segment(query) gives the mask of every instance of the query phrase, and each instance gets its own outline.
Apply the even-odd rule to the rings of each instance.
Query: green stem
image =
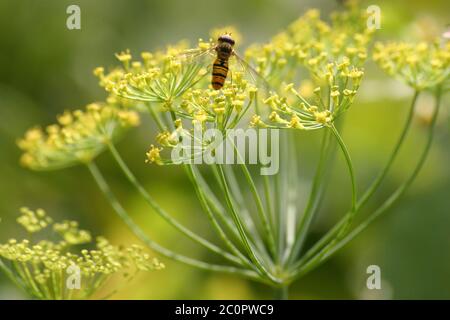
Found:
[[[356,184],[353,166],[351,158],[347,148],[342,138],[339,133],[336,129],[333,123],[329,128],[335,137],[342,151],[346,161],[350,177],[351,183],[352,196],[351,203],[351,208],[349,213],[346,217],[346,221],[342,227],[339,231],[338,238],[347,231],[353,221],[355,215],[357,211],[357,195]]]
[[[16,277],[12,271],[4,264],[1,258],[0,259],[0,270],[2,270],[7,277],[20,289],[27,294],[29,294],[25,288],[27,288],[25,286],[20,279]]]
[[[234,237],[240,241],[239,233],[234,226],[231,220],[226,214],[225,208],[224,208],[203,177],[199,171],[193,166],[194,174],[197,178],[197,182],[203,191],[208,204],[212,210],[220,219],[223,224],[227,227],[228,231],[232,233],[233,237]]]
[[[276,176],[273,178],[274,182],[274,223],[275,227],[274,231],[275,233],[275,237],[277,240],[277,249],[281,254],[283,247],[282,249],[283,243],[283,234],[281,228],[281,218],[280,214],[282,201],[281,193],[281,183],[280,183],[282,172],[278,172]],[[277,258],[278,263],[281,257]]]
[[[223,257],[236,264],[241,265],[241,261],[234,256],[224,251],[220,248],[201,237],[196,234],[182,225],[161,208],[148,193],[145,189],[138,181],[126,164],[113,144],[109,143],[108,146],[111,153],[126,177],[129,181],[136,189],[155,212],[176,229],[189,238],[215,253]]]
[[[228,183],[231,195],[236,207],[237,207],[241,216],[243,220],[244,226],[248,229],[249,233],[249,237],[254,243],[258,242],[259,244],[263,245],[262,239],[257,231],[253,220],[250,215],[248,207],[248,202],[244,198],[244,191],[241,187],[237,179],[232,166],[225,166],[224,169],[225,178]],[[213,174],[223,193],[224,193],[224,189],[222,185],[219,173],[216,166],[212,166]],[[236,229],[234,226],[233,224],[233,228]]]
[[[259,260],[251,246],[247,235],[244,229],[238,213],[237,213],[231,198],[229,189],[225,177],[223,170],[222,165],[217,165],[220,179],[225,191],[225,198],[228,205],[231,211],[233,219],[241,237],[244,247],[247,253],[254,264],[261,274],[267,277],[278,284],[278,279],[274,278],[264,267]]]
[[[286,248],[287,232],[287,228],[286,213],[288,209],[289,191],[289,177],[288,166],[289,160],[287,156],[281,158],[279,166],[279,171],[274,178],[275,180],[275,203],[277,204],[276,213],[277,218],[276,223],[277,255],[276,262],[280,263],[283,259]],[[281,131],[280,138],[281,149],[287,154],[289,149],[288,142],[288,131]],[[277,272],[281,271],[282,268],[279,264]]]
[[[150,104],[151,103],[145,103],[149,112],[160,130],[163,131],[165,129],[165,125],[162,122],[158,115],[155,111]]]
[[[267,218],[262,202],[255,184],[247,167],[243,162],[240,166],[243,172],[247,182],[250,187],[251,192],[256,203],[257,209],[258,214],[263,226],[264,230],[268,243],[269,249],[273,256],[276,257],[275,246],[275,242],[273,236],[273,231],[270,226],[268,222]],[[239,153],[238,154],[240,157]]]
[[[399,152],[404,142],[411,125],[417,100],[420,93],[419,91],[415,91],[405,124],[397,142],[384,168],[383,169],[362,196],[357,203],[356,212],[359,212],[362,208],[373,195],[380,185],[389,171]],[[312,247],[306,253],[296,264],[298,266],[306,261],[320,250],[335,237],[344,224],[350,212],[347,212],[345,216]]]
[[[263,178],[264,195],[266,203],[267,210],[269,219],[269,222],[271,230],[275,230],[274,214],[272,206],[271,195],[270,181],[267,175],[264,175]]]
[[[290,251],[288,260],[288,264],[292,263],[298,254],[306,238],[307,232],[313,217],[314,213],[314,208],[322,179],[321,179],[326,158],[326,151],[328,148],[329,136],[328,131],[325,131],[322,140],[320,153],[319,160],[313,180],[311,190],[306,207],[305,208],[301,219],[296,232],[296,239]]]
[[[347,148],[342,138],[337,130],[333,124],[329,128],[332,133],[336,139],[344,156],[348,169],[350,177],[352,194],[351,199],[351,208],[349,212],[344,216],[343,220],[338,223],[339,225],[335,232],[336,235],[326,247],[322,251],[326,250],[344,237],[346,233],[350,227],[357,212],[357,201],[356,184],[353,166],[351,158]],[[297,265],[301,265],[298,261],[294,267],[295,270]],[[303,258],[299,261],[303,262],[305,260]]]
[[[413,97],[410,109],[409,110],[405,125],[402,131],[398,141],[391,155],[388,160],[388,161],[383,169],[367,190],[362,196],[359,200],[357,206],[358,209],[362,207],[371,197],[378,188],[381,183],[384,179],[397,156],[400,149],[410,128],[410,127],[414,113],[416,103],[420,92],[416,90]]]
[[[375,211],[340,241],[333,241],[312,258],[301,266],[293,278],[299,278],[325,261],[368,227],[372,222],[390,209],[395,202],[403,195],[416,178],[423,166],[426,160],[430,150],[434,136],[435,126],[439,111],[441,96],[441,88],[438,87],[436,97],[436,105],[430,126],[426,144],[417,164],[410,176],[403,184],[398,187],[394,193]]]
[[[31,275],[27,267],[26,263],[21,262],[13,261],[13,265],[15,269],[22,278],[23,281],[26,281],[28,289],[29,289],[32,295],[40,299],[44,299],[46,298],[41,292],[35,281]]]
[[[194,171],[192,165],[186,165],[185,167],[188,175],[193,185],[204,211],[206,212],[209,219],[214,228],[218,233],[220,237],[231,251],[240,259],[238,261],[240,265],[244,264],[248,266],[253,267],[250,263],[242,254],[233,244],[224,232],[218,223],[211,210],[208,204],[203,191],[200,186],[195,176]]]
[[[87,166],[97,184],[115,211],[135,235],[149,247],[168,258],[195,267],[205,270],[236,274],[255,280],[263,282],[267,282],[256,273],[252,271],[228,266],[218,265],[208,263],[181,255],[163,247],[146,236],[144,232],[137,226],[115,197],[98,168],[94,162],[89,162]]]
[[[329,253],[325,254],[323,259],[327,259],[331,255],[342,247],[364,230],[376,219],[390,208],[406,191],[414,181],[419,173],[425,162],[429,153],[434,136],[435,128],[435,124],[437,119],[440,106],[440,87],[438,90],[436,97],[436,106],[429,129],[429,135],[425,147],[417,164],[409,178],[370,216],[359,225],[332,249]]]
[[[269,234],[272,243],[273,249],[272,249],[275,260],[278,260],[279,257],[276,253],[276,248],[278,248],[278,244],[275,239],[279,239],[278,238],[275,222],[274,212],[275,208],[272,208],[271,196],[270,189],[270,182],[268,176],[264,174],[263,178],[264,196],[265,196],[267,211],[268,218],[268,222],[265,223],[269,225],[266,228],[266,233],[269,229]],[[254,102],[255,113],[260,116],[260,110],[258,102],[258,93],[255,93]]]
[[[284,286],[275,287],[274,296],[275,299],[278,300],[288,300],[288,285],[282,285]]]
[[[336,129],[334,125],[331,125],[329,128],[337,140],[338,143],[342,151],[346,161],[350,176],[352,193],[351,207],[351,211],[355,211],[357,201],[356,184],[353,166],[351,158],[347,148],[342,138],[339,133]]]
[[[224,172],[225,178],[229,186],[232,202],[239,213],[245,230],[247,230],[250,243],[255,245],[259,249],[261,254],[264,255],[265,262],[269,264],[271,263],[269,255],[258,231],[248,210],[241,188],[240,188],[233,170],[230,166],[224,166]],[[217,166],[212,166],[212,170],[215,178],[223,194],[225,193],[225,191]],[[237,235],[238,240],[240,244],[244,245],[238,231],[235,226],[234,221],[229,219],[231,223],[231,227],[233,231],[233,235]],[[231,217],[232,215],[231,210],[229,212]]]

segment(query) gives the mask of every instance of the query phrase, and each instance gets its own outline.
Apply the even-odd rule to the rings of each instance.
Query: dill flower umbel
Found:
[[[320,11],[313,9],[308,11],[302,16],[288,26],[286,30],[274,36],[270,42],[264,45],[251,46],[246,52],[246,57],[257,66],[257,70],[275,86],[279,85],[281,81],[295,81],[303,67],[316,75],[320,74],[319,70],[323,69],[328,64],[345,58],[349,60],[349,63],[357,67],[362,67],[368,56],[367,48],[372,38],[374,30],[366,28],[367,13],[352,4],[349,10],[332,14],[332,22],[328,23],[320,18]]]
[[[183,139],[187,139],[192,142],[196,141],[195,152],[198,155],[209,149],[213,139],[199,141],[195,136],[195,131],[198,130],[216,129],[223,133],[229,129],[235,128],[249,109],[256,98],[257,88],[243,77],[243,73],[237,71],[233,73],[234,78],[232,83],[227,83],[222,90],[204,89],[189,89],[182,97],[180,103],[174,104],[172,108],[174,124],[173,131],[165,130],[157,134],[156,141],[162,147],[156,147],[152,145],[150,149],[147,153],[147,162],[161,164],[173,164],[172,159],[162,159],[160,153],[164,148],[172,149],[177,148],[182,148]]]
[[[271,112],[266,121],[261,120],[261,115],[255,115],[252,119],[250,125],[255,127],[284,128],[288,128],[304,130],[312,130],[322,128],[329,125],[344,112],[350,107],[359,88],[364,71],[354,66],[350,66],[349,59],[344,57],[342,61],[328,64],[325,69],[317,76],[325,81],[313,90],[314,96],[308,99],[301,95],[302,87],[298,90],[294,88],[294,84],[292,83],[285,86],[286,96],[281,97],[279,94],[273,94],[263,102],[271,108]]]
[[[418,90],[423,90],[437,85],[447,79],[450,73],[450,42],[447,41],[444,45],[440,45],[438,39],[433,43],[429,43],[423,42],[416,44],[401,42],[391,42],[386,44],[379,42],[375,45],[373,57],[374,61],[388,74],[401,80],[410,86]]]
[[[118,96],[130,99],[137,101],[162,103],[169,106],[173,100],[180,96],[188,89],[203,78],[206,73],[201,64],[190,62],[189,57],[206,50],[210,47],[209,43],[200,42],[199,47],[188,54],[185,52],[186,46],[182,44],[176,46],[170,47],[165,51],[158,51],[154,53],[146,52],[141,53],[141,60],[132,61],[132,57],[129,51],[116,55],[123,65],[122,67],[117,67],[105,75],[104,68],[99,67],[94,70],[94,74],[100,79],[100,85],[110,92]]]
[[[38,221],[45,221],[46,224],[51,225],[60,238],[58,241],[42,240],[33,244],[28,239],[21,240],[11,239],[0,245],[0,270],[4,271],[8,277],[33,297],[39,299],[85,299],[90,297],[104,285],[106,281],[116,274],[123,274],[124,278],[129,278],[138,271],[160,270],[165,266],[155,258],[151,258],[140,246],[134,245],[127,248],[123,248],[112,245],[104,237],[97,237],[95,242],[91,249],[82,249],[74,246],[83,244],[87,245],[91,244],[91,237],[90,232],[78,229],[78,223],[74,221],[66,221],[52,224],[51,220],[41,208],[35,211],[26,208],[21,208],[22,214],[17,220],[28,232],[39,232],[35,227]]]
[[[54,124],[47,126],[45,130],[38,128],[33,128],[27,131],[22,139],[18,141],[18,145],[24,152],[21,158],[22,165],[34,170],[52,170],[67,167],[81,163],[89,162],[105,149],[106,144],[113,141],[118,137],[128,128],[139,125],[139,117],[137,113],[133,111],[122,109],[110,104],[100,103],[93,103],[86,106],[85,110],[66,111],[62,115],[58,116],[58,124]]]
[[[17,218],[17,223],[23,227],[30,233],[38,232],[45,228],[53,222],[51,218],[47,216],[44,210],[40,209],[33,211],[25,207],[21,209],[22,216]]]

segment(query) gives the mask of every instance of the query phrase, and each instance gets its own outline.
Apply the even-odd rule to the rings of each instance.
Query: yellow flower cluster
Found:
[[[168,164],[173,163],[168,159],[162,159],[161,155],[162,147],[169,148],[176,148],[183,138],[188,138],[192,141],[195,141],[194,130],[216,129],[223,132],[229,129],[235,128],[251,106],[255,100],[258,90],[254,85],[244,78],[243,73],[237,71],[233,73],[233,82],[227,83],[221,90],[205,89],[189,89],[181,98],[180,103],[173,105],[172,111],[175,118],[173,131],[165,130],[157,134],[156,140],[161,147],[151,146],[149,151],[146,154],[146,162],[161,164]],[[209,141],[202,141],[196,147],[199,153],[206,150],[209,145]]]
[[[58,223],[53,224],[53,230],[59,234],[63,238],[65,242],[71,245],[82,244],[91,242],[91,235],[88,231],[84,230],[80,230],[78,227],[78,222],[65,220],[64,222]]]
[[[62,239],[58,243],[47,240],[42,240],[33,245],[27,238],[21,241],[10,239],[6,244],[0,244],[0,263],[7,267],[7,260],[12,267],[7,271],[26,291],[36,298],[41,299],[73,299],[88,298],[106,282],[113,274],[122,273],[129,275],[131,270],[160,270],[165,266],[154,258],[150,257],[140,246],[134,245],[128,248],[123,248],[111,245],[104,237],[97,237],[94,249],[82,249],[77,253],[70,245],[77,244],[84,244],[92,242],[89,231],[79,230],[76,222],[65,222],[52,225]],[[79,271],[80,288],[71,288],[67,286],[68,278],[74,274],[75,270]],[[32,219],[38,215],[41,219],[47,216],[43,210],[39,209],[35,212],[28,209],[22,209],[23,215]],[[24,223],[20,222],[28,231],[30,222]],[[52,220],[46,220],[49,225]],[[35,225],[34,221],[31,225]]]
[[[151,145],[149,151],[146,152],[146,162],[149,163],[155,163],[160,165],[163,164],[160,153],[162,150],[162,148],[155,147],[154,145]]]
[[[31,233],[38,232],[45,228],[53,222],[51,218],[47,216],[44,210],[40,209],[33,211],[28,208],[24,207],[20,209],[22,215],[17,218],[17,223],[24,227],[27,231]]]
[[[318,10],[311,10],[295,21],[284,31],[276,35],[271,42],[262,46],[258,45],[250,47],[246,53],[246,58],[254,62],[259,72],[275,87],[280,85],[282,81],[295,81],[304,67],[321,80],[325,77],[326,67],[329,63],[346,58],[354,66],[361,67],[368,57],[367,47],[372,38],[373,30],[366,28],[367,13],[351,6],[350,10],[334,14],[331,25],[320,19],[320,14]]]
[[[447,79],[450,73],[450,42],[447,41],[444,45],[441,45],[437,40],[433,43],[422,42],[418,44],[414,44],[399,42],[393,42],[385,44],[379,42],[375,44],[373,59],[386,73],[400,79],[410,86],[418,90],[421,90],[435,86]]]
[[[18,141],[18,145],[24,152],[21,158],[21,163],[28,168],[35,170],[49,170],[62,168],[90,161],[104,149],[107,143],[111,142],[128,128],[139,125],[139,117],[136,112],[123,109],[110,104],[98,103],[93,103],[88,105],[84,111],[80,110],[76,110],[72,112],[67,111],[57,117],[58,123],[47,126],[45,130],[38,128],[33,128],[27,131],[22,139]]]
[[[286,96],[282,97],[275,93],[264,101],[272,110],[268,117],[268,121],[263,121],[260,115],[254,115],[250,123],[251,126],[268,128],[288,128],[306,130],[312,130],[321,128],[328,125],[350,107],[360,86],[361,80],[364,73],[361,69],[350,65],[349,59],[345,58],[340,62],[336,62],[327,64],[326,69],[326,82],[321,86],[316,87],[313,91],[313,97],[308,98],[304,97],[301,93],[303,89],[296,90],[293,83],[289,84],[285,87]]]
[[[253,101],[258,90],[255,86],[244,79],[242,72],[236,71],[233,74],[233,82],[226,84],[222,90],[205,89],[200,90],[195,89],[187,91],[183,96],[180,104],[179,109],[175,110],[177,116],[181,118],[191,120],[192,124],[199,124],[212,123],[217,128],[222,130],[233,127],[236,123],[235,120],[239,118],[248,108]]]
[[[165,51],[158,51],[154,53],[146,52],[141,53],[141,60],[133,61],[129,51],[124,52],[116,55],[117,59],[122,62],[123,66],[114,69],[105,75],[104,67],[99,67],[94,70],[94,74],[100,79],[100,85],[113,94],[121,97],[143,102],[154,102],[163,103],[168,109],[174,100],[199,81],[206,75],[206,71],[201,63],[194,63],[193,57],[200,55],[205,51],[209,49],[212,44],[201,41],[198,48],[193,50],[185,50],[187,44],[183,43],[169,48]]]

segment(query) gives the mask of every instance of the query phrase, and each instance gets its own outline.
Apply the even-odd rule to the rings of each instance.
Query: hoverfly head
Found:
[[[235,42],[233,38],[232,38],[230,33],[226,33],[224,34],[219,36],[218,40],[219,44],[222,43],[227,43],[231,45],[232,46],[234,46]]]

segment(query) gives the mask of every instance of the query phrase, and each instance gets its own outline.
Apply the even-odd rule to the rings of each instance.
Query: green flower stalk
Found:
[[[28,294],[36,299],[55,299],[59,300],[74,299],[86,299],[91,297],[102,288],[107,281],[115,275],[122,275],[125,279],[130,278],[140,271],[160,270],[165,266],[155,258],[151,258],[140,246],[136,245],[126,248],[122,248],[112,245],[104,237],[97,237],[93,244],[90,231],[79,229],[77,221],[64,221],[60,223],[54,223],[44,210],[40,209],[34,211],[27,208],[21,208],[22,215],[16,220],[29,234],[42,233],[45,228],[50,228],[60,239],[56,241],[43,240],[33,243],[27,239],[20,240],[11,239],[0,245],[0,269],[15,283]]]

